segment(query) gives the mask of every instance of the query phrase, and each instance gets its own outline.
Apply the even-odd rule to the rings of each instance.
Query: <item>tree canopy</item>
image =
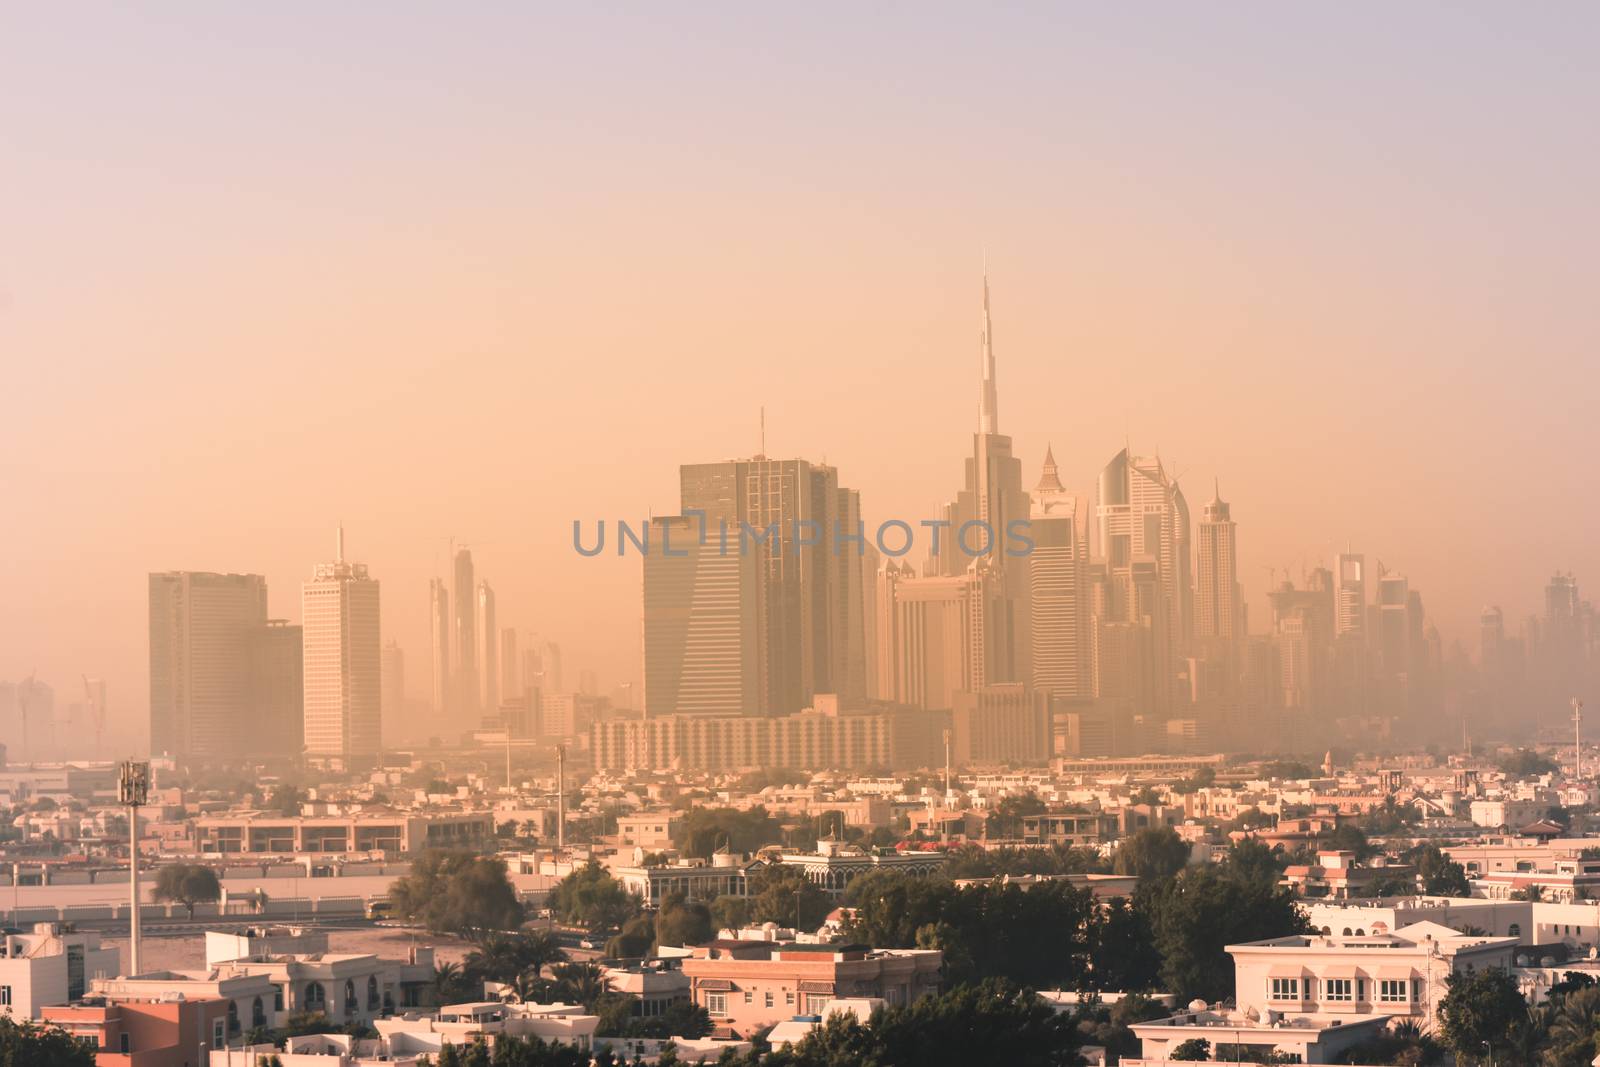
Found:
[[[618,881],[612,877],[598,861],[590,860],[587,864],[574,870],[550,890],[549,905],[555,915],[562,921],[586,926],[592,929],[618,929],[641,910],[639,898],[631,893]]]
[[[186,908],[188,915],[192,920],[197,904],[217,902],[221,895],[221,885],[214,871],[204,865],[174,864],[163,867],[158,870],[152,894],[154,901],[176,903]]]
[[[508,878],[505,862],[496,858],[479,856],[467,850],[427,850],[417,858],[409,875],[392,883],[389,898],[398,915],[424,924],[430,931],[470,936],[489,930],[515,929],[521,925],[525,913]]]
[[[28,1021],[17,1022],[8,1014],[0,1015],[0,1063],[10,1067],[95,1067],[95,1055],[91,1048],[57,1027],[42,1026]]]

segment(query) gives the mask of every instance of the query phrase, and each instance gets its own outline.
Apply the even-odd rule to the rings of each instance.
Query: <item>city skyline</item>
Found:
[[[1597,383],[1580,249],[1597,236],[1595,151],[1561,115],[1595,88],[1580,51],[1596,16],[1577,7],[1509,34],[1489,7],[1450,20],[1393,11],[1382,36],[1352,16],[1026,12],[932,17],[914,26],[869,12],[845,42],[784,16],[694,15],[689,35],[650,15],[496,13],[502,32],[463,40],[427,12],[400,12],[383,27],[329,13],[314,46],[286,25],[200,9],[182,28],[107,14],[116,32],[86,40],[68,13],[8,14],[16,92],[0,94],[10,255],[0,262],[0,350],[16,354],[17,408],[0,428],[9,496],[26,504],[1,567],[0,678],[48,680],[65,699],[83,673],[106,682],[112,737],[147,722],[146,573],[179,570],[259,574],[282,594],[300,582],[339,516],[360,530],[364,557],[386,585],[384,631],[420,665],[429,653],[427,579],[451,574],[444,547],[453,536],[493,578],[501,625],[562,643],[570,662],[615,681],[636,679],[639,561],[571,559],[571,520],[677,511],[677,464],[756,452],[765,408],[766,452],[838,467],[870,518],[937,515],[972,447],[976,292],[987,247],[1005,428],[1029,485],[1050,444],[1066,491],[1089,497],[1103,459],[1129,440],[1175,464],[1193,500],[1218,476],[1240,527],[1238,577],[1255,626],[1272,572],[1324,566],[1348,545],[1424,590],[1445,639],[1475,650],[1482,608],[1498,604],[1514,633],[1556,570],[1600,582],[1599,505],[1572,491],[1589,444],[1574,407]],[[410,83],[424,40],[460,81],[457,101]],[[598,131],[639,123],[638,107],[685,139],[619,144]],[[267,112],[261,96],[283,54],[297,55],[306,75]],[[309,381],[358,399],[337,421],[303,405]],[[584,96],[586,124],[535,105]],[[620,47],[654,87],[643,95],[614,61]],[[1194,66],[1192,42],[1211,34],[1215,66]],[[751,55],[777,62],[788,78],[757,77]],[[350,57],[392,79],[352,79]]]

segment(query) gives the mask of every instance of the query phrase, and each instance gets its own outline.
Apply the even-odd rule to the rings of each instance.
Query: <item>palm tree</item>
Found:
[[[1513,1027],[1509,1035],[1506,1050],[1508,1063],[1533,1064],[1537,1060],[1550,1025],[1551,1012],[1548,1008],[1529,1005],[1525,1017]]]
[[[596,964],[585,962],[560,964],[554,971],[556,980],[552,990],[563,1002],[591,1005],[610,989],[600,968]]]
[[[1587,1067],[1594,1057],[1594,1042],[1597,1026],[1600,1022],[1600,986],[1589,986],[1570,992],[1546,1014],[1548,1041],[1541,1061],[1549,1067]]]
[[[436,965],[432,981],[432,991],[436,1003],[441,1005],[453,1002],[466,995],[466,980],[461,965],[453,962]]]

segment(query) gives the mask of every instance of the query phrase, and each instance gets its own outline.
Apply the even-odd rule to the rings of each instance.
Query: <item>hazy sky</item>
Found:
[[[1410,576],[1447,638],[1469,639],[1484,602],[1527,615],[1554,567],[1600,590],[1594,467],[1600,159],[1595,130],[1600,9],[1588,4],[1221,5],[271,4],[56,5],[0,2],[0,491],[0,679],[38,673],[75,699],[79,672],[108,677],[113,711],[143,729],[147,707],[146,571],[177,568],[264,572],[276,615],[299,619],[299,582],[332,551],[335,522],[383,584],[385,634],[406,647],[413,693],[427,689],[426,599],[449,536],[469,543],[499,595],[502,620],[562,642],[570,679],[590,665],[610,684],[636,669],[639,560],[579,560],[570,549],[570,521],[676,511],[677,463],[753,453],[765,404],[769,453],[828,460],[874,516],[926,517],[955,490],[976,416],[979,268],[986,248],[992,273],[1002,430],[1015,436],[1029,486],[1049,441],[1068,483],[1085,491],[1124,438],[1177,464],[1197,514],[1216,474],[1240,524],[1241,572],[1258,627],[1268,570],[1321,560],[1347,541]]]

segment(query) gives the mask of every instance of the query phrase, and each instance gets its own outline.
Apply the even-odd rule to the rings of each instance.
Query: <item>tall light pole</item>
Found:
[[[147,803],[150,780],[150,766],[149,762],[123,761],[119,768],[118,791],[120,803],[128,808],[130,841],[130,977],[140,974],[140,898],[138,842],[138,809]]]
[[[1581,784],[1582,774],[1581,745],[1581,718],[1583,706],[1582,700],[1575,697],[1571,702],[1574,712],[1573,716],[1575,748],[1574,752],[1575,764],[1575,777]]]

